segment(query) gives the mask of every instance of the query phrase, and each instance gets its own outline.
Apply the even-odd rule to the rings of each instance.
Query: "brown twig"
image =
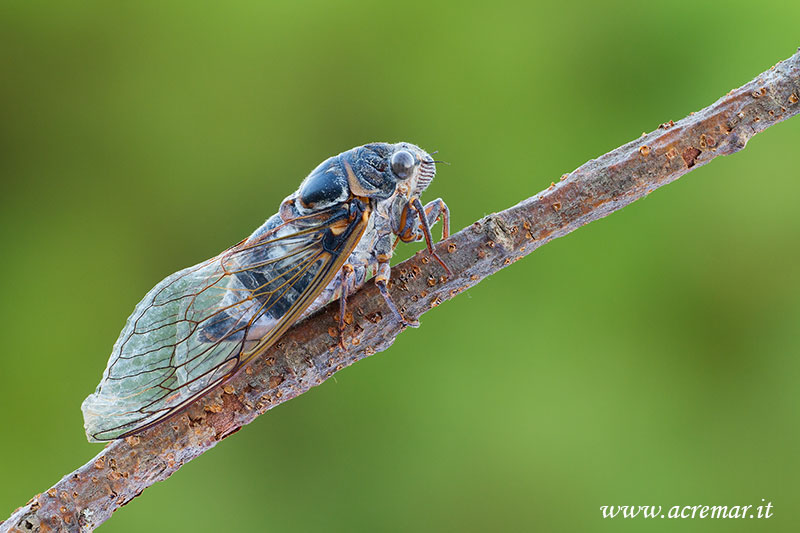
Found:
[[[451,277],[424,251],[393,268],[392,296],[407,317],[414,319],[553,239],[615,211],[721,155],[728,155],[744,148],[749,138],[770,126],[800,112],[800,51],[706,108],[678,122],[661,124],[655,131],[587,163],[537,195],[499,213],[490,215],[435,246],[452,271]],[[293,328],[267,353],[179,415],[139,435],[111,443],[91,461],[28,502],[0,526],[0,531],[91,531],[153,483],[167,478],[182,466],[263,413],[325,381],[337,371],[390,346],[401,329],[370,282],[349,300],[345,351],[337,345],[336,303]]]

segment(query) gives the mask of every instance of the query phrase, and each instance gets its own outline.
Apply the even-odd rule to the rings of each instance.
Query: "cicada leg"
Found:
[[[339,330],[339,343],[340,348],[345,349],[344,334],[346,326],[346,322],[345,318],[346,314],[346,300],[349,295],[354,269],[352,265],[348,264],[344,264],[340,273],[340,287],[339,310],[339,322],[338,326]]]
[[[393,250],[400,241],[411,242],[424,238],[429,252],[440,264],[450,276],[452,272],[433,249],[433,242],[430,229],[437,221],[441,220],[443,224],[442,239],[448,238],[450,234],[450,222],[449,209],[442,199],[437,199],[430,202],[423,207],[418,199],[414,198],[404,205],[400,213],[399,226],[395,231],[397,237],[392,245]]]
[[[414,198],[412,201],[413,206],[417,212],[420,221],[420,225],[426,242],[427,248],[432,257],[434,257],[445,270],[448,276],[452,275],[452,272],[449,268],[433,249],[433,240],[425,210],[418,198]],[[444,224],[449,235],[449,210],[447,210],[444,218],[448,221]],[[444,206],[444,201],[440,203]]]
[[[378,256],[379,263],[378,271],[375,277],[375,283],[390,310],[401,323],[405,327],[419,327],[419,322],[416,320],[410,320],[406,319],[396,306],[391,297],[388,290],[387,285],[390,275],[389,256],[385,255]]]
[[[395,243],[395,247],[398,241],[409,242],[424,239],[424,234],[420,227],[421,217],[417,217],[418,209],[414,205],[413,200],[405,204],[400,213],[399,222],[398,227],[395,232],[398,239]],[[427,224],[429,228],[433,227],[437,221],[443,220],[442,239],[448,238],[450,233],[449,222],[449,209],[442,199],[439,198],[428,203],[423,208]]]
[[[428,203],[424,206],[425,217],[430,228],[438,221],[441,220],[443,225],[442,232],[442,239],[447,239],[450,235],[450,215],[448,207],[440,197]]]

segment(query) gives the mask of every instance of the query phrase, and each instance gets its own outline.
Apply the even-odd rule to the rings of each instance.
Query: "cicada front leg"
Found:
[[[420,210],[414,205],[414,200],[404,203],[401,208],[393,229],[398,238],[395,243],[395,247],[398,241],[409,242],[425,239],[424,230],[421,226],[422,217],[419,213],[420,211],[424,212],[424,218],[428,228],[434,227],[435,223],[441,220],[443,224],[442,235],[442,239],[449,238],[449,209],[442,199],[439,198],[428,203]]]
[[[442,199],[436,199],[423,206],[418,198],[413,198],[402,207],[394,230],[400,240],[404,242],[412,242],[424,238],[429,252],[445,270],[448,276],[452,274],[450,269],[433,249],[433,240],[430,228],[437,220],[442,220],[443,224],[442,239],[449,237],[449,209]]]
[[[447,239],[450,235],[450,217],[449,208],[441,198],[437,198],[424,206],[425,217],[429,227],[433,227],[436,222],[440,220],[442,221],[442,239]]]

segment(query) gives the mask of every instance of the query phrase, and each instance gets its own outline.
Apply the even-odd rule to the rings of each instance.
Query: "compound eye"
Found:
[[[393,155],[391,159],[391,166],[393,173],[401,179],[407,179],[411,174],[416,162],[414,156],[409,152],[404,150],[400,150]]]

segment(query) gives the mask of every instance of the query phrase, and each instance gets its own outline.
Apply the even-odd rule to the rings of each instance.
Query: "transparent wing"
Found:
[[[253,236],[216,257],[171,275],[154,287],[136,307],[116,342],[102,379],[96,390],[82,405],[87,436],[92,441],[112,440],[137,432],[174,413],[231,375],[247,361],[270,346],[309,306],[335,275],[363,233],[365,217],[352,217],[346,208],[339,207],[314,216],[284,223],[275,215]]]

